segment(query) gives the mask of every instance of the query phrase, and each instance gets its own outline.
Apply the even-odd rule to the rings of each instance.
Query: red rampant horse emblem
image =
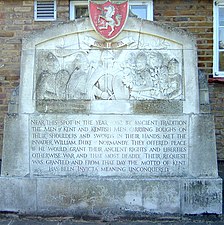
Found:
[[[90,17],[92,24],[94,28],[104,39],[109,40],[110,40],[116,37],[122,30],[126,22],[129,10],[128,1],[123,2],[119,4],[111,3],[113,2],[108,1],[102,4],[98,4],[92,1],[89,1],[89,9]]]

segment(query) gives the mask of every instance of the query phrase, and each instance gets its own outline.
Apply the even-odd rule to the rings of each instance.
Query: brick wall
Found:
[[[197,40],[198,50],[198,58],[199,62],[198,65],[199,69],[203,70],[207,74],[212,74],[213,38],[213,2],[210,0],[174,0],[170,1],[164,0],[154,0],[154,20],[167,23],[186,30],[196,35]]]
[[[20,56],[21,40],[23,36],[32,31],[42,29],[49,26],[53,23],[58,23],[68,21],[69,15],[69,0],[57,0],[57,21],[51,22],[38,22],[33,20],[33,1],[11,0],[0,0],[0,42],[1,46],[0,57],[0,136],[0,156],[1,158],[1,153],[3,130],[3,125],[4,117],[7,111],[7,107],[11,92],[19,83]],[[208,76],[212,74],[213,36],[213,5],[212,0],[154,0],[154,20],[164,23],[170,24],[186,30],[196,35],[198,48],[198,67]],[[210,89],[212,109],[215,116],[217,139],[217,147],[220,159],[224,159],[224,152],[222,149],[224,145],[224,120],[223,107],[224,97],[223,93],[224,85],[214,83],[210,85]]]

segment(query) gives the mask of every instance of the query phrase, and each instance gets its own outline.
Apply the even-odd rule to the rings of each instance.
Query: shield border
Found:
[[[96,3],[92,0],[88,0],[88,8],[90,20],[93,27],[96,32],[97,33],[104,39],[108,41],[113,39],[117,37],[120,34],[124,27],[127,21],[128,16],[129,12],[129,0],[125,0],[118,4],[119,3],[114,3],[110,1],[112,0],[107,0],[99,4],[100,3]],[[106,4],[104,3],[110,2],[115,5],[117,5],[122,4],[126,2],[127,6],[126,16],[123,24],[119,31],[113,36],[109,38],[106,37],[99,32],[96,27],[93,21],[90,9],[90,5],[92,1],[93,4],[101,5]]]

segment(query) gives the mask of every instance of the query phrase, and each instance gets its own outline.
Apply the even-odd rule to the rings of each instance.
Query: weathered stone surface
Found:
[[[12,177],[8,178],[0,177],[0,211],[11,212],[31,213],[35,213],[37,209],[36,206],[37,201],[36,197],[36,180],[35,180],[28,178],[14,178]]]
[[[191,115],[190,129],[191,131],[189,141],[189,145],[193,148],[190,152],[189,159],[190,162],[189,167],[190,174],[195,177],[218,177],[217,164],[216,153],[215,149],[216,149],[214,126],[213,116],[209,114],[201,114],[199,115]]]
[[[141,213],[141,215],[148,215],[152,213],[199,214],[204,212],[211,213],[221,213],[221,193],[219,190],[221,187],[221,179],[188,179],[182,178],[178,179],[174,178],[164,179],[130,179],[92,178],[88,179],[84,178],[36,178],[32,179],[24,178],[2,178],[0,180],[0,195],[2,200],[0,203],[0,210],[7,211],[16,211],[22,214],[53,215],[65,215],[80,216],[85,215],[94,216],[100,218],[108,218],[113,219],[120,216],[128,216],[132,214]]]
[[[28,116],[24,114],[19,114],[21,115],[10,115],[6,117],[5,122],[5,126],[4,139],[3,141],[4,145],[4,149],[2,157],[2,164],[1,175],[6,176],[25,176],[29,174],[29,153],[28,155],[29,149],[29,133],[28,120]]]
[[[182,183],[182,190],[183,196],[181,200],[182,205],[183,209],[183,213],[188,214],[192,214],[192,212],[194,212],[193,214],[211,213],[215,213],[219,212],[221,214],[222,210],[222,206],[220,203],[222,200],[222,193],[218,191],[222,187],[222,183],[221,179],[188,179]]]

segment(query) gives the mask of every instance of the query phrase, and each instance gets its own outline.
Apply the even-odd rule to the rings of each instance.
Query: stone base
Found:
[[[0,211],[9,212],[17,212],[22,214],[45,215],[52,215],[57,216],[61,215],[84,216],[91,216],[103,218],[129,217],[135,215],[164,214],[196,214],[209,213],[222,214],[222,181],[220,178],[208,179],[169,178],[165,179],[137,179],[95,178],[28,178],[14,177],[8,178],[4,177],[0,177]]]

